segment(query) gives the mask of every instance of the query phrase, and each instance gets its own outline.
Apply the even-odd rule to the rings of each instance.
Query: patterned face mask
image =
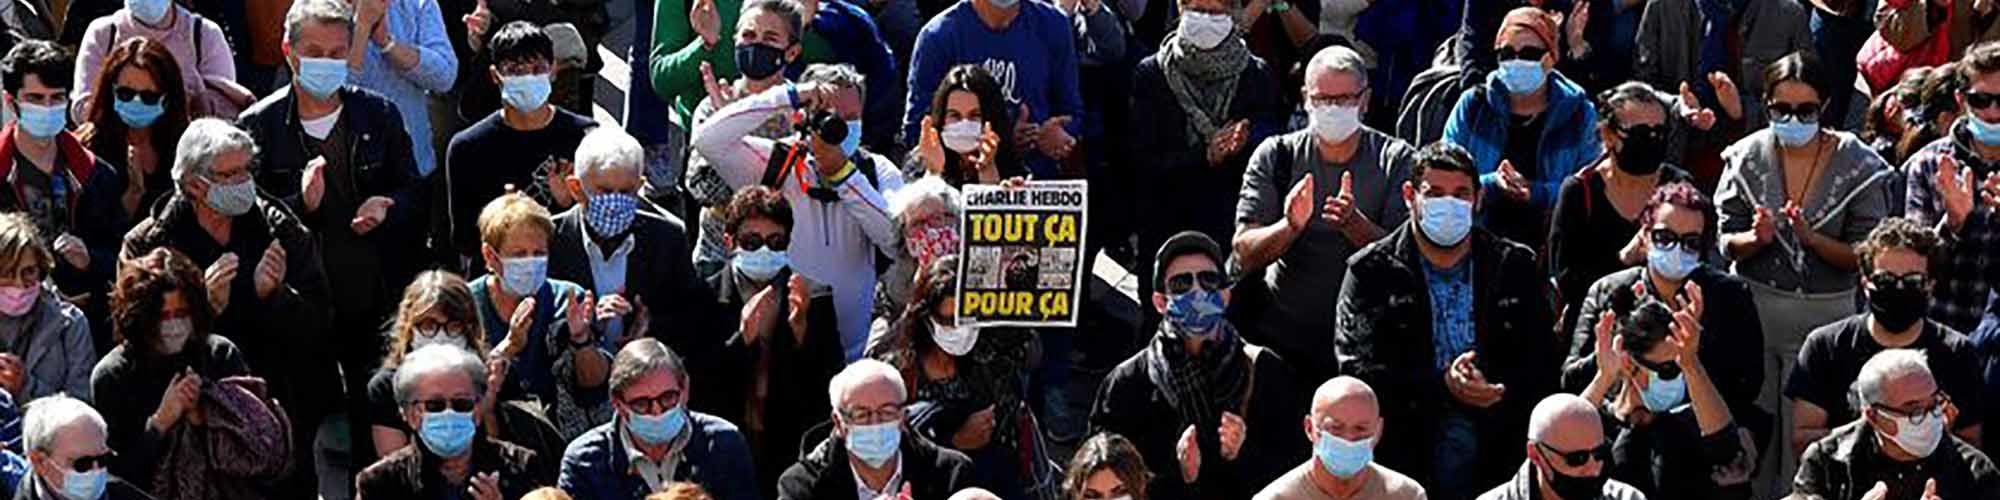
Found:
[[[927,223],[906,228],[905,233],[905,250],[912,256],[916,257],[921,265],[927,265],[937,257],[959,253],[961,241],[956,228],[949,225]]]

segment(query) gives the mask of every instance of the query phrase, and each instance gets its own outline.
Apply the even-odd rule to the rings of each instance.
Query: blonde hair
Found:
[[[517,193],[511,193],[500,196],[484,206],[476,220],[482,242],[497,249],[503,245],[508,234],[515,229],[525,227],[539,230],[545,238],[553,236],[555,229],[550,212],[546,208],[527,196]]]
[[[35,223],[22,213],[16,212],[0,213],[0,264],[15,264],[20,259],[31,255],[37,259],[37,264],[45,276],[52,271],[55,263],[53,255]],[[3,270],[10,273],[14,270],[11,265]]]
[[[713,500],[712,496],[699,485],[691,482],[678,482],[670,484],[664,491],[651,494],[644,500]]]
[[[477,314],[473,296],[466,281],[461,276],[447,271],[433,270],[421,273],[406,287],[393,322],[388,352],[381,366],[393,369],[400,365],[402,359],[410,350],[416,322],[432,310],[438,310],[450,321],[465,323],[469,327],[461,333],[467,337],[466,347],[482,357],[486,351],[482,321]]]

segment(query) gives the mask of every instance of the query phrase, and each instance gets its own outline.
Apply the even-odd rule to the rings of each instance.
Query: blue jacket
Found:
[[[1539,180],[1533,183],[1531,201],[1534,206],[1546,210],[1553,206],[1563,180],[1597,160],[1603,147],[1596,131],[1596,117],[1594,107],[1583,89],[1557,71],[1550,71],[1547,80],[1549,94],[1538,151]],[[1445,128],[1443,138],[1468,149],[1481,176],[1482,190],[1491,193],[1498,189],[1498,166],[1507,144],[1510,112],[1507,92],[1495,72],[1489,76],[1485,85],[1469,88],[1462,93]]]
[[[723,419],[702,413],[688,411],[688,441],[681,450],[682,456],[673,474],[673,480],[697,483],[717,500],[758,500],[760,491],[747,442],[735,425]],[[630,464],[620,425],[623,419],[615,418],[611,422],[601,425],[578,437],[568,445],[562,460],[557,486],[575,498],[599,500],[642,499],[653,491]]]

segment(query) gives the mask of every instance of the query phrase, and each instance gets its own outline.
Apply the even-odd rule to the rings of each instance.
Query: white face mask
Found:
[[[413,332],[410,348],[411,352],[432,345],[450,345],[462,348],[466,347],[466,338],[460,334],[439,328],[430,330],[418,329]]]
[[[1323,140],[1334,142],[1344,141],[1353,135],[1360,127],[1359,106],[1328,105],[1310,108],[1309,120],[1311,128],[1317,136]]]
[[[191,337],[192,329],[191,319],[186,318],[179,318],[161,322],[159,326],[159,341],[162,354],[170,355],[177,354],[183,350],[187,341]]]
[[[933,339],[943,351],[953,356],[962,356],[970,352],[976,344],[979,332],[977,327],[971,326],[955,326],[947,325],[932,321],[932,333]]]
[[[984,131],[983,123],[977,120],[961,120],[945,125],[942,129],[940,135],[943,145],[950,150],[963,154],[972,153],[979,145]]]
[[[1221,44],[1233,31],[1235,27],[1234,20],[1227,14],[1211,14],[1189,11],[1183,12],[1178,29],[1178,34],[1197,49],[1204,50],[1212,49]]]
[[[1945,421],[1941,405],[1928,413],[1917,416],[1903,417],[1885,414],[1883,416],[1895,423],[1897,433],[1889,438],[1905,451],[1919,457],[1929,457],[1943,440]],[[1917,417],[1923,418],[1923,423],[1911,423]]]

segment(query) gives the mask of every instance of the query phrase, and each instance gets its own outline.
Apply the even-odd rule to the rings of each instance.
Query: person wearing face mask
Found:
[[[959,269],[958,255],[941,255],[928,262],[916,277],[912,296],[881,337],[872,341],[867,356],[898,367],[911,391],[910,431],[972,457],[982,483],[1011,498],[1020,498],[1034,476],[1019,464],[1023,451],[1034,455],[1037,434],[1020,430],[1035,427],[1027,410],[1024,378],[1032,346],[1037,340],[1035,330],[958,324],[956,286]]]
[[[1149,500],[1146,487],[1151,475],[1137,449],[1126,437],[1112,433],[1099,433],[1081,442],[1065,468],[1066,475],[1062,482],[1066,500]]]
[[[962,252],[962,241],[959,228],[963,210],[961,193],[939,176],[927,176],[910,183],[890,197],[890,214],[901,238],[895,261],[881,276],[876,300],[875,319],[871,324],[870,346],[874,345],[886,332],[898,314],[912,298],[914,277],[938,257]]]
[[[1510,479],[1478,496],[1478,500],[1643,500],[1648,497],[1631,486],[1609,476],[1612,453],[1611,442],[1607,439],[1597,409],[1585,398],[1569,394],[1555,394],[1546,397],[1533,407],[1524,450],[1527,457]]]
[[[1922,351],[1940,389],[1951,396],[1951,405],[1965,414],[1953,420],[1950,431],[1976,446],[1981,440],[1983,392],[1976,354],[1968,337],[1926,316],[1935,282],[1928,263],[1942,243],[1936,233],[1907,218],[1890,218],[1872,231],[1860,248],[1869,310],[1819,328],[1806,337],[1794,367],[1785,375],[1784,396],[1791,401],[1794,452],[1819,439],[1840,423],[1850,421],[1864,409],[1845,398],[1845,386],[1875,354],[1892,348]]]
[[[694,131],[694,152],[707,158],[727,183],[738,189],[756,184],[772,188],[785,196],[798,220],[811,221],[793,228],[791,258],[794,270],[833,289],[844,350],[848,359],[859,359],[865,350],[880,255],[895,254],[895,229],[888,217],[886,196],[903,188],[903,178],[888,159],[860,147],[860,121],[865,81],[846,65],[815,65],[807,69],[800,84],[776,86],[723,107]],[[795,136],[773,141],[748,134],[788,108],[806,116]]]
[[[1300,369],[1302,380],[1330,379],[1337,363],[1325,332],[1334,327],[1335,313],[1328,306],[1337,298],[1348,257],[1408,219],[1408,207],[1393,194],[1406,180],[1415,147],[1361,123],[1372,93],[1361,54],[1339,46],[1323,49],[1309,61],[1303,93],[1311,117],[1308,129],[1277,136],[1256,146],[1241,180],[1236,210],[1237,229],[1232,245],[1239,265],[1254,277],[1261,268],[1263,284],[1270,290],[1271,302],[1251,332],[1252,338],[1273,348]]]
[[[550,102],[551,78],[556,66],[552,39],[541,29],[527,22],[513,22],[499,28],[488,43],[491,62],[483,76],[499,85],[505,105],[456,133],[447,148],[443,176],[433,181],[442,188],[437,191],[438,203],[433,209],[434,236],[449,235],[449,240],[433,244],[450,250],[469,267],[468,275],[477,274],[479,235],[476,222],[480,207],[512,186],[546,206],[561,209],[576,203],[565,179],[573,172],[572,159],[584,135],[598,124],[590,118]]]
[[[1385,429],[1386,421],[1381,417],[1375,393],[1367,384],[1353,377],[1340,376],[1321,384],[1313,395],[1309,413],[1303,419],[1304,435],[1314,445],[1313,458],[1291,470],[1258,493],[1255,500],[1422,500],[1427,498],[1424,488],[1409,477],[1373,462],[1374,448]]]
[[[1587,385],[1576,392],[1606,410],[1614,453],[1604,467],[1604,475],[1631,485],[1653,498],[1752,499],[1752,477],[1760,452],[1749,425],[1738,425],[1728,401],[1707,365],[1725,366],[1723,355],[1705,344],[1709,337],[1731,334],[1728,329],[1706,330],[1699,319],[1720,311],[1702,311],[1706,304],[1697,293],[1683,305],[1671,306],[1648,296],[1621,315],[1608,310],[1600,313],[1589,327],[1595,332],[1586,356],[1571,365],[1570,374],[1589,373]]]
[[[389,453],[360,472],[354,479],[356,498],[393,499],[467,498],[473,500],[498,500],[519,498],[540,486],[554,484],[554,458],[499,439],[481,431],[481,424],[492,417],[479,411],[491,396],[486,363],[462,345],[432,344],[415,350],[405,357],[394,378],[394,392],[400,413],[409,427],[418,430],[409,444]]]
[[[1955,95],[1961,118],[1950,125],[1947,136],[1923,146],[1901,167],[1905,189],[1904,214],[1938,230],[1939,234],[1953,243],[1938,262],[1936,296],[1928,316],[1957,330],[1969,332],[1977,326],[1989,292],[2000,286],[2000,265],[1985,257],[2000,251],[2000,219],[1996,219],[1996,207],[2000,207],[2000,43],[1987,43],[1970,48],[1951,75],[1965,81],[1967,87]]]
[[[1151,305],[1166,317],[1143,349],[1114,367],[1099,386],[1089,419],[1092,434],[1110,432],[1130,438],[1148,462],[1159,469],[1145,490],[1152,499],[1245,499],[1308,456],[1305,446],[1285,432],[1306,409],[1303,401],[1285,395],[1302,394],[1286,361],[1278,353],[1246,342],[1223,313],[1230,299],[1221,248],[1205,235],[1190,230],[1168,239],[1156,253]]]
[[[945,498],[976,483],[973,461],[960,452],[940,447],[929,439],[911,433],[905,421],[905,401],[910,393],[898,368],[878,360],[863,359],[849,364],[828,383],[828,398],[831,407],[831,433],[823,440],[804,440],[797,461],[778,478],[778,498],[796,500],[832,500],[888,498]]]
[[[165,44],[179,67],[183,85],[196,116],[233,117],[257,98],[248,89],[237,83],[236,59],[229,45],[229,36],[215,20],[207,18],[172,0],[124,0],[121,8],[102,16],[74,12],[68,23],[89,23],[79,40],[66,42],[69,47],[76,47],[78,63],[70,103],[71,117],[79,119],[88,115],[93,93],[112,90],[95,86],[106,55],[119,43],[134,38],[145,38]]]
[[[107,463],[116,455],[107,443],[108,431],[105,418],[87,403],[61,394],[28,405],[22,419],[23,449],[28,450],[29,476],[24,478],[17,489],[7,492],[16,500],[149,500],[153,498],[140,489],[109,472]]]
[[[915,179],[928,175],[941,177],[955,189],[969,183],[997,185],[1003,178],[1027,176],[1016,151],[1003,146],[1013,131],[1005,121],[1006,100],[999,83],[987,69],[978,65],[967,64],[951,68],[939,85],[920,130],[923,135],[904,163],[903,171],[906,178]]]
[[[707,123],[719,108],[745,96],[754,95],[788,83],[787,69],[801,62],[800,30],[804,21],[802,6],[791,0],[757,0],[745,5],[736,25],[735,64],[743,73],[741,78],[722,80],[719,72],[711,67],[717,85],[693,108],[692,123],[697,125]],[[688,154],[684,188],[690,199],[703,208],[699,211],[700,229],[694,259],[698,276],[712,276],[726,269],[731,253],[722,239],[722,221],[736,191],[702,154]],[[771,115],[748,135],[776,140],[792,134],[794,118],[789,112]],[[658,198],[659,180],[648,177],[648,198]]]
[[[188,97],[180,84],[182,76],[165,44],[148,39],[136,38],[122,42],[111,50],[104,63],[107,67],[99,75],[99,87],[109,90],[95,94],[96,102],[77,127],[76,136],[95,155],[127,178],[120,201],[127,218],[144,212],[173,190],[169,170],[175,154],[173,147],[192,118]]]
[[[1946,430],[1962,413],[1952,405],[1953,398],[1941,390],[1925,353],[1912,349],[1890,349],[1874,355],[1863,364],[1848,390],[1856,405],[1864,407],[1855,420],[1835,429],[1806,448],[1797,475],[1792,479],[1793,493],[1819,498],[1901,499],[1992,498],[2000,495],[2000,472],[1989,458],[1973,445]]]
[[[1384,418],[1410,431],[1386,433],[1377,448],[1381,464],[1415,477],[1439,498],[1469,498],[1480,485],[1502,481],[1522,455],[1504,430],[1523,428],[1533,403],[1556,390],[1560,350],[1551,334],[1555,314],[1543,288],[1531,284],[1545,282],[1532,250],[1475,226],[1472,213],[1482,200],[1494,195],[1481,189],[1470,153],[1442,140],[1417,151],[1402,193],[1412,219],[1350,257],[1338,302],[1335,344],[1342,372],[1367,381],[1389,405],[1383,409]]]
[[[1010,102],[1020,103],[1014,108],[996,111],[1008,117],[1003,122],[1013,129],[1008,146],[1021,154],[1024,167],[1039,178],[1057,178],[1072,174],[1064,165],[1079,142],[1084,108],[1079,79],[1079,56],[1071,21],[1054,3],[1014,0],[967,0],[955,2],[931,19],[917,37],[909,68],[902,140],[911,147],[922,137],[922,117],[929,115],[936,89],[949,69],[966,64],[979,64],[992,73]]]
[[[1595,126],[1596,112],[1583,88],[1554,68],[1557,60],[1559,17],[1534,7],[1522,7],[1508,12],[1491,46],[1499,67],[1487,76],[1484,83],[1464,90],[1444,128],[1443,139],[1461,145],[1471,153],[1485,191],[1493,193],[1481,214],[1488,228],[1503,238],[1535,246],[1545,244],[1548,221],[1563,180],[1596,162],[1603,152],[1602,135]]]
[[[710,360],[728,336],[726,311],[713,307],[712,291],[696,274],[689,260],[688,239],[683,221],[658,209],[641,209],[651,204],[640,197],[644,152],[639,142],[617,127],[600,127],[587,134],[575,151],[575,170],[564,182],[578,203],[554,218],[556,232],[550,243],[548,275],[552,278],[579,284],[596,296],[599,317],[608,317],[603,326],[607,350],[642,336],[661,338],[693,359]],[[673,334],[664,334],[671,325]]]
[[[151,491],[168,432],[191,422],[203,382],[251,374],[242,351],[226,336],[213,333],[217,318],[202,279],[202,269],[185,255],[173,249],[157,248],[127,258],[114,289],[112,322],[122,342],[102,358],[91,372],[92,393],[117,396],[100,398],[95,406],[103,413],[108,433],[107,445],[119,453],[110,458],[111,475],[128,479],[139,489]],[[287,399],[286,408],[290,412],[295,403]]]
[[[489,359],[505,360],[510,366],[499,394],[502,400],[534,399],[548,404],[547,416],[568,440],[612,418],[612,407],[602,388],[610,369],[612,334],[604,329],[609,320],[618,317],[609,310],[598,308],[594,295],[575,283],[548,277],[549,243],[556,228],[546,209],[522,194],[503,195],[486,205],[479,218],[483,261],[487,274],[468,283],[487,344],[493,346]]]
[[[716,500],[749,500],[763,497],[745,437],[732,422],[687,408],[693,382],[681,357],[659,340],[646,338],[625,345],[614,359],[609,389],[618,417],[572,441],[562,457],[561,474],[556,484],[566,492],[581,499],[639,500],[651,493],[664,491],[675,482],[697,483]]]
[[[733,254],[728,269],[709,278],[708,283],[717,294],[717,306],[726,311],[740,312],[738,326],[716,358],[707,363],[713,367],[700,395],[691,400],[691,408],[738,424],[749,444],[763,497],[774,497],[775,481],[796,456],[799,441],[810,428],[822,422],[829,406],[812,392],[825,385],[844,364],[837,321],[830,292],[789,269],[790,232],[794,222],[788,203],[772,189],[754,185],[739,192],[726,209],[724,238]]]
[[[0,214],[0,343],[6,346],[0,354],[0,387],[14,401],[23,403],[60,392],[87,401],[92,399],[89,376],[98,355],[85,314],[44,281],[54,268],[55,256],[32,222],[19,213]]]

